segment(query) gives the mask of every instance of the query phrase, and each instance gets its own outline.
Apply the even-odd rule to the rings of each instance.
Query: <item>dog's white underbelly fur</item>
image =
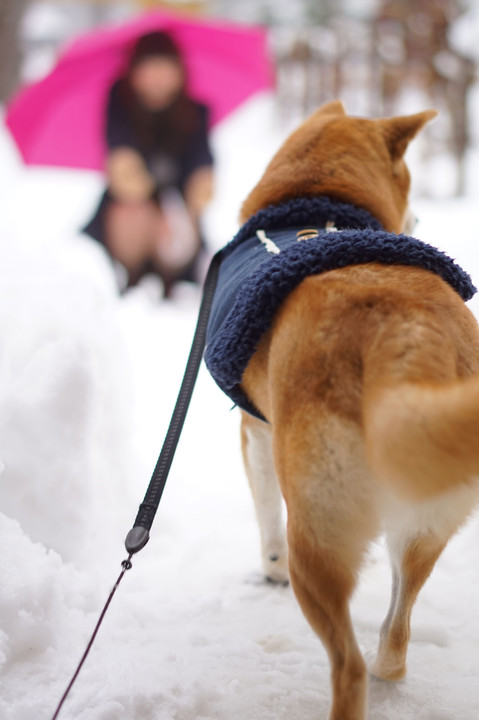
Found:
[[[413,538],[427,534],[432,534],[446,542],[469,517],[479,502],[479,478],[473,478],[470,483],[441,494],[432,499],[417,502],[405,503],[387,491],[383,492],[381,507],[382,530],[386,533],[389,551],[392,559],[398,560],[403,557],[406,547]]]
[[[438,540],[446,542],[468,518],[479,503],[479,478],[473,478],[471,482],[427,500],[405,502],[372,476],[364,460],[361,431],[352,424],[331,416],[317,437],[323,461],[317,480],[310,485],[311,507],[315,506],[316,514],[313,532],[327,545],[334,546],[334,530],[330,519],[338,512],[369,526],[369,542],[380,535],[385,534],[392,562],[399,566],[407,548],[414,539],[427,535],[434,535]],[[278,496],[279,488],[274,468],[270,425],[254,419],[253,425],[244,431],[248,447],[245,456],[246,465],[255,468],[255,473],[248,473],[254,496],[262,540],[264,572],[268,576],[284,581],[287,576],[287,558],[283,524]]]

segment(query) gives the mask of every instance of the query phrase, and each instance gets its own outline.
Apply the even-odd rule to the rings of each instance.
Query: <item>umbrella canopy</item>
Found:
[[[182,51],[187,72],[189,94],[209,106],[211,123],[215,124],[255,93],[273,85],[273,73],[266,46],[266,31],[262,28],[232,24],[219,21],[205,22],[163,12],[149,12],[121,25],[109,26],[90,32],[73,42],[61,55],[53,71],[41,81],[24,88],[13,98],[7,109],[6,122],[26,163],[31,164],[96,169],[103,169],[106,149],[104,137],[106,107],[110,86],[126,69],[130,53],[139,36],[157,30],[163,30],[171,34]]]

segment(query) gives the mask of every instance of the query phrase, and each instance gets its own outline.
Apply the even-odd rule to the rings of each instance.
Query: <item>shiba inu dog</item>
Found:
[[[367,667],[357,645],[349,611],[349,601],[369,545],[381,532],[386,534],[393,571],[392,602],[380,632],[379,649],[370,671],[384,680],[397,680],[405,675],[411,611],[420,590],[449,539],[465,521],[479,500],[479,326],[464,302],[476,290],[471,286],[463,293],[432,262],[408,264],[406,247],[403,257],[375,261],[371,255],[303,277],[282,299],[248,357],[235,392],[245,398],[242,420],[242,449],[260,526],[265,576],[279,582],[290,579],[301,609],[328,651],[331,667],[332,702],[329,720],[364,720],[367,716]],[[326,249],[356,228],[348,243],[355,253],[363,226],[374,241],[377,233],[393,254],[408,224],[409,173],[403,158],[409,142],[436,113],[428,111],[408,116],[372,120],[348,116],[339,100],[318,109],[281,147],[242,206],[241,220],[246,224],[268,209],[328,197],[330,218],[321,226],[314,213],[306,222],[289,219],[298,246],[313,249],[319,237]],[[255,253],[265,252],[273,270],[263,278],[275,277],[281,256],[300,251],[286,248],[279,228],[255,230],[254,222],[251,231],[257,242]],[[359,226],[340,219],[345,206],[367,213]],[[287,534],[281,516],[281,495],[287,505]],[[234,322],[238,308],[227,323]]]

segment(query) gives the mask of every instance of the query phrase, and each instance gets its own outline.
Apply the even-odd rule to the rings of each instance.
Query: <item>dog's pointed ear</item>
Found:
[[[403,157],[409,143],[422,128],[425,124],[435,117],[439,113],[435,110],[428,110],[412,115],[395,117],[380,120],[382,131],[392,159],[397,160]]]
[[[317,111],[316,115],[336,115],[345,116],[346,112],[342,101],[338,100],[333,100],[321,106]]]

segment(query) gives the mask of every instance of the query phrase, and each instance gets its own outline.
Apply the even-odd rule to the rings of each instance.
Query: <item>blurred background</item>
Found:
[[[276,72],[275,110],[280,129],[286,132],[319,104],[332,98],[342,97],[350,113],[374,116],[411,112],[431,106],[441,110],[440,119],[427,130],[421,152],[422,160],[448,154],[447,182],[441,184],[440,195],[462,195],[467,189],[466,153],[478,141],[472,118],[476,116],[473,91],[477,83],[479,51],[479,3],[475,0],[240,0],[80,0],[0,0],[0,102],[5,103],[21,83],[37,80],[53,67],[58,50],[65,42],[97,25],[123,20],[145,9],[167,9],[206,18],[216,17],[243,23],[262,24],[268,26],[269,44]]]
[[[263,26],[275,76],[212,127],[210,136],[215,175],[215,193],[202,219],[205,242],[212,251],[228,242],[237,230],[239,206],[286,135],[306,115],[323,102],[340,97],[350,114],[373,116],[411,113],[433,107],[441,111],[406,152],[412,176],[412,207],[419,219],[416,236],[453,256],[479,282],[479,83],[479,0],[83,0],[0,0],[0,540],[3,552],[0,558],[0,718],[10,720],[50,717],[55,698],[60,697],[102,605],[128,531],[166,432],[195,326],[200,286],[179,282],[176,295],[163,301],[155,276],[119,296],[112,266],[100,245],[81,232],[105,191],[105,175],[99,167],[27,163],[4,120],[20,87],[49,75],[70,43],[104,25],[119,25],[148,10],[168,10],[212,24],[220,21]],[[254,511],[241,463],[237,415],[203,366],[149,548],[139,559],[134,578],[113,604],[95,656],[85,668],[64,720],[181,718],[185,720],[274,717],[293,720],[326,715],[329,695],[327,658],[296,606],[290,590],[262,585]],[[394,688],[371,684],[371,719],[438,718],[477,720],[479,622],[478,517],[449,545],[415,610],[409,680]],[[373,649],[389,599],[389,568],[380,544],[372,552],[367,576],[355,599],[354,613],[360,646]],[[83,105],[67,140],[55,132],[48,135],[54,148],[79,147],[78,132],[87,126]],[[20,118],[20,129],[39,129],[42,111],[52,108],[42,99]],[[249,65],[257,81],[259,64],[243,49],[238,55],[241,69]],[[85,103],[89,96],[70,80],[61,82]],[[99,77],[97,61],[84,67],[88,79]],[[242,28],[242,34],[260,34],[262,60],[264,32]],[[478,296],[468,305],[479,318]],[[218,69],[226,67],[223,41]]]

